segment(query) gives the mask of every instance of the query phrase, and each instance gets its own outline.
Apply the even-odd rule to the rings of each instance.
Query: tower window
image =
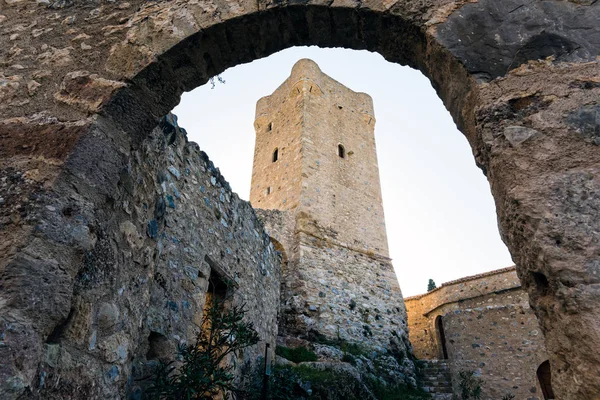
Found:
[[[267,126],[267,131],[272,131],[273,124],[271,121]]]
[[[272,188],[271,187],[267,187],[265,190],[265,195],[270,195],[272,191]]]
[[[338,154],[340,158],[345,158],[346,155],[344,146],[340,144],[338,146]]]
[[[273,153],[272,160],[272,162],[274,162],[278,161],[278,148],[276,148]]]

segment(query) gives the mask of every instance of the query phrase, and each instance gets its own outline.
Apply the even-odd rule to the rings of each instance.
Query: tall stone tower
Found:
[[[313,61],[304,59],[296,63],[289,78],[271,95],[260,99],[257,104],[255,125],[256,141],[250,199],[278,247],[285,253],[286,264],[282,276],[282,305],[280,319],[280,334],[311,338],[313,334],[384,345],[392,338],[406,339],[406,317],[401,292],[389,257],[374,134],[375,120],[371,96],[354,92],[323,73]]]

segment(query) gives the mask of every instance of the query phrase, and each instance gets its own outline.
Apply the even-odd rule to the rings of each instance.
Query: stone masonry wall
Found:
[[[443,339],[450,365],[454,393],[459,394],[459,371],[474,371],[483,381],[483,400],[499,399],[508,394],[514,394],[516,399],[538,400],[543,398],[536,375],[538,366],[548,358],[537,319],[529,306],[528,296],[519,285],[515,267],[510,267],[445,283],[433,291],[405,299],[408,316],[410,340],[417,358],[428,359],[444,358],[442,347]],[[443,327],[444,340],[440,333],[439,318]]]
[[[289,262],[282,272],[280,323],[279,334],[310,338],[317,333],[333,339],[337,338],[387,348],[390,344],[390,339],[395,340],[405,352],[408,348],[406,313],[399,285],[395,279],[393,268],[388,259],[378,258],[343,247],[302,232],[297,232],[290,238],[290,231],[289,227],[281,229],[281,211],[273,210],[259,210],[258,214],[269,234],[289,248]]]
[[[496,305],[499,300],[495,293],[511,289],[520,288],[520,283],[514,266],[478,275],[444,283],[439,287],[427,293],[409,297],[404,299],[408,313],[410,340],[416,357],[424,359],[432,359],[441,357],[441,351],[435,333],[435,319],[438,315],[442,315],[443,306],[459,309],[468,298],[476,301],[484,299],[496,298],[489,301]]]
[[[543,337],[536,318],[530,308],[522,304],[490,306],[463,309],[448,313],[442,317],[445,331],[454,391],[458,393],[459,371],[472,371],[483,380],[482,389],[482,400],[497,400],[508,394],[514,395],[515,399],[538,400],[544,399],[536,376],[536,372],[541,363],[548,359],[543,342]]]
[[[320,238],[300,233],[300,255],[296,273],[300,284],[286,303],[282,304],[282,314],[291,310],[295,318],[293,325],[306,332],[312,329],[331,337],[339,336],[344,339],[365,343],[372,342],[385,347],[393,337],[402,340],[406,338],[407,326],[405,310],[399,285],[396,280],[391,262],[387,259],[374,257],[340,246],[333,245]]]
[[[56,399],[105,399],[124,398],[139,399],[146,383],[138,379],[147,376],[159,359],[173,359],[178,345],[192,342],[199,330],[211,272],[230,282],[228,290],[233,304],[246,305],[246,319],[253,323],[261,338],[259,344],[248,349],[236,362],[238,380],[264,353],[265,342],[275,346],[277,312],[279,301],[280,259],[249,203],[241,200],[195,143],[187,142],[185,131],[177,126],[175,116],[169,115],[133,152],[119,179],[119,188],[107,202],[112,215],[110,222],[97,225],[68,199],[46,210],[50,218],[71,220],[80,228],[69,234],[77,240],[89,242],[75,279],[69,315],[45,340],[41,347],[43,361],[38,365],[25,363],[16,377],[2,385],[0,397],[9,400],[25,390],[25,398]],[[20,342],[15,330],[20,325],[13,323],[12,329],[4,330],[3,344],[14,350],[21,346],[31,346],[35,342]],[[106,224],[118,226],[112,235]],[[5,271],[1,278],[6,282],[8,277]]]

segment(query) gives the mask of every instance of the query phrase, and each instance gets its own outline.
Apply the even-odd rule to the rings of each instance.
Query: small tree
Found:
[[[428,292],[434,289],[436,289],[436,285],[433,279],[429,279],[428,286],[427,285],[427,290]]]
[[[475,371],[459,371],[459,386],[462,400],[480,400],[482,390],[483,380],[475,376]]]
[[[167,363],[161,362],[152,376],[153,381],[151,387],[147,391],[148,397],[155,400],[168,400],[211,399],[221,392],[228,399],[229,393],[237,391],[233,384],[233,368],[228,362],[228,356],[232,355],[238,355],[239,351],[259,342],[259,336],[251,323],[242,321],[246,311],[244,306],[234,306],[228,311],[224,311],[222,300],[215,300],[213,304],[205,310],[200,332],[194,344],[180,346],[178,350],[178,357],[181,363],[177,368],[174,361]]]

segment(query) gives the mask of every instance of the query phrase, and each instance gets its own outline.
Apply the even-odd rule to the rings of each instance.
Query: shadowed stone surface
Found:
[[[550,57],[559,62],[568,62],[593,61],[600,52],[600,29],[597,23],[600,18],[600,6],[585,7],[569,2],[514,0],[497,1],[493,0],[482,0],[464,6],[450,16],[447,21],[437,27],[437,36],[444,45],[463,62],[468,70],[478,78],[487,81],[502,76],[525,63]]]

